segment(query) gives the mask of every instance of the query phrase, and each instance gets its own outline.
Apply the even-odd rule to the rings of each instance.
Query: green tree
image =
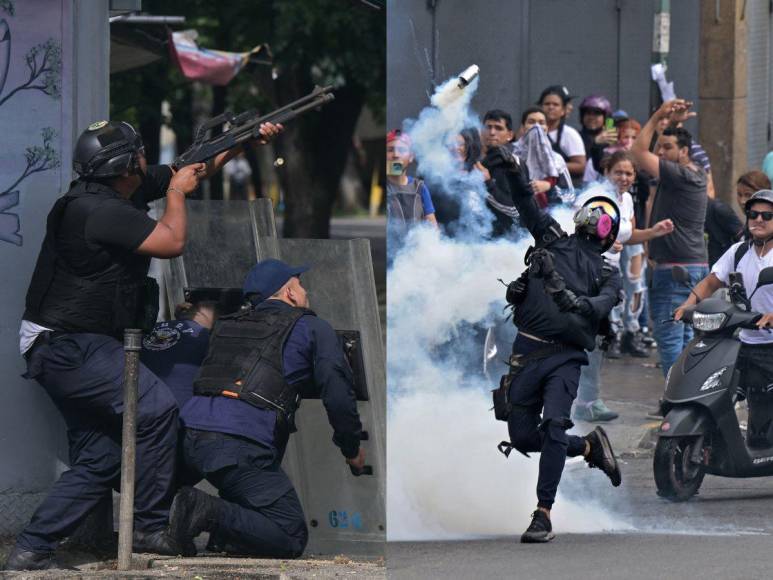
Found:
[[[236,111],[252,108],[266,111],[296,99],[310,91],[315,84],[333,84],[337,99],[317,113],[312,113],[291,123],[276,143],[277,153],[286,160],[278,175],[286,199],[284,235],[288,237],[328,237],[330,217],[348,154],[356,122],[365,104],[383,118],[385,99],[385,13],[355,0],[266,0],[259,2],[232,2],[214,3],[201,0],[146,0],[142,6],[149,14],[173,14],[186,16],[186,26],[198,30],[200,46],[233,51],[245,51],[260,43],[269,43],[274,55],[274,68],[254,64],[240,73],[227,87],[213,87],[209,115],[217,115],[227,108]],[[191,142],[193,121],[192,100],[193,85],[167,59],[144,68],[114,75],[111,79],[111,115],[136,123],[148,140],[150,160],[156,159],[157,151],[150,141],[160,127],[160,102],[169,99],[175,116],[173,126],[178,136],[178,148],[185,148]]]

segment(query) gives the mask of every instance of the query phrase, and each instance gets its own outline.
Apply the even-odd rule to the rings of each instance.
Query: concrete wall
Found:
[[[0,534],[16,533],[25,523],[64,464],[67,452],[64,425],[48,398],[38,385],[20,377],[25,369],[18,348],[18,329],[23,310],[25,294],[44,234],[46,216],[54,201],[66,189],[71,177],[71,149],[77,135],[92,121],[108,116],[108,3],[85,0],[11,0],[0,4],[0,28],[8,33],[0,43],[0,124],[3,134],[3,146],[0,150],[0,262],[6,272],[0,290],[0,366],[3,372],[3,403],[0,407]],[[26,89],[12,92],[29,81],[31,72],[27,62],[34,52],[37,65],[32,68],[42,71]]]
[[[480,0],[472,6],[463,0],[436,0],[432,2],[414,2],[410,0],[389,0],[388,5],[388,87],[387,126],[396,127],[405,117],[414,117],[427,103],[432,87],[474,63],[481,67],[480,89],[473,101],[473,108],[480,113],[492,108],[503,108],[519,119],[521,111],[532,104],[546,85],[563,84],[580,97],[597,92],[606,93],[615,108],[622,108],[641,121],[646,120],[649,104],[649,66],[652,38],[653,3],[637,0]],[[699,0],[682,0],[670,3],[672,12],[669,74],[680,96],[697,101],[699,40],[700,31]],[[569,122],[578,126],[576,112]]]

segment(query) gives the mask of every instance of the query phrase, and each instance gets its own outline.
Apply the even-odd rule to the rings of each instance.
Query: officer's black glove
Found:
[[[563,283],[562,279],[556,275],[554,263],[552,254],[544,248],[537,248],[530,253],[529,260],[530,273],[537,277],[545,277],[547,287],[547,279],[550,277],[554,284]],[[562,289],[556,286],[555,291]]]
[[[577,296],[571,290],[564,288],[565,289],[550,294],[561,312],[564,312],[576,310],[577,306]]]
[[[595,313],[593,308],[591,304],[587,299],[583,297],[576,298],[574,308],[575,312],[587,318],[591,318]]]

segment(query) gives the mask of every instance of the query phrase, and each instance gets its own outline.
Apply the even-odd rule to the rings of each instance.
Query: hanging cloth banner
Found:
[[[264,44],[257,46],[248,52],[238,53],[200,48],[196,42],[198,34],[194,29],[171,33],[169,44],[172,58],[177,64],[184,76],[189,79],[219,86],[223,86],[229,83],[248,62],[254,62],[262,64],[271,64],[272,56],[268,45]]]

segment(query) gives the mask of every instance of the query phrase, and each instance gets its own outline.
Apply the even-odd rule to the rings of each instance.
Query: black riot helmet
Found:
[[[90,125],[80,136],[76,143],[73,156],[73,168],[83,180],[97,180],[122,176],[125,172],[134,173],[140,171],[139,158],[144,152],[142,140],[140,136],[131,125],[125,122],[105,121],[100,121]]]

